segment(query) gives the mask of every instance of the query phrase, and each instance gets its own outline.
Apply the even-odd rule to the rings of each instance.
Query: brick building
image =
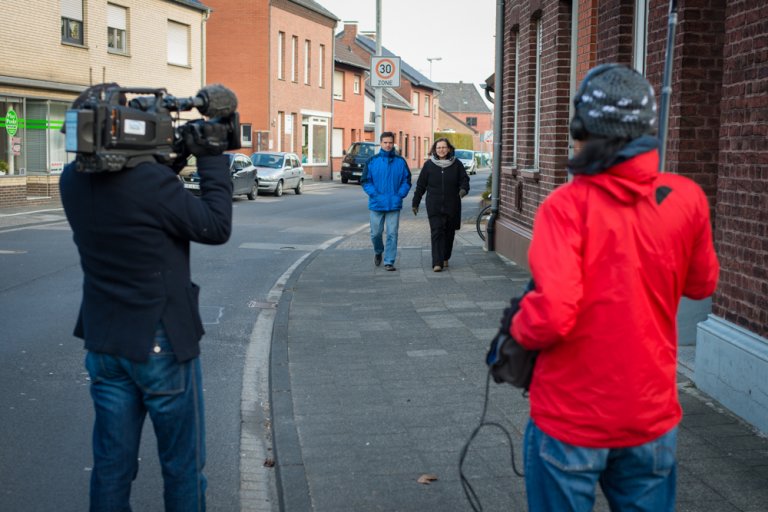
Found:
[[[484,141],[484,134],[491,131],[493,118],[491,110],[485,102],[474,84],[461,82],[456,83],[438,82],[437,84],[443,91],[439,94],[440,110],[452,114],[443,122],[443,118],[436,131],[442,131],[446,128],[451,128],[446,124],[454,124],[457,119],[471,129],[473,133],[474,150],[488,152],[492,150],[492,144]]]
[[[768,53],[764,50],[768,34],[768,4],[751,0],[704,0],[697,2],[681,2],[675,42],[666,172],[685,174],[701,185],[712,204],[715,242],[722,268],[719,287],[711,302],[711,315],[700,311],[709,303],[693,305],[701,321],[695,327],[695,384],[764,432],[768,432],[768,305],[768,95]],[[567,181],[566,163],[574,148],[567,129],[571,113],[570,97],[588,69],[602,62],[618,62],[632,65],[646,75],[660,97],[666,46],[669,1],[654,0],[580,0],[572,3],[555,0],[505,1],[503,75],[503,90],[495,93],[496,101],[502,101],[500,204],[495,250],[524,265],[537,205],[557,186]]]
[[[366,94],[365,87],[366,73],[369,68],[368,63],[354,53],[351,48],[337,39],[335,43],[333,86],[334,109],[332,146],[333,170],[340,170],[343,153],[352,143],[365,140],[365,104]]]
[[[221,82],[231,87],[238,95],[243,135],[243,151],[256,150],[290,151],[298,154],[307,173],[318,179],[331,179],[331,131],[333,112],[332,95],[334,31],[338,18],[313,0],[214,0],[208,3],[214,8],[214,14],[208,24],[208,60],[207,81]]]
[[[435,114],[439,105],[436,95],[440,90],[439,86],[420,73],[406,62],[401,59],[401,86],[387,93],[392,101],[391,108],[384,108],[382,123],[382,131],[393,131],[396,136],[396,142],[410,167],[419,168],[425,159],[432,141],[432,135],[435,129]],[[337,40],[347,46],[370,66],[370,58],[375,54],[376,48],[375,34],[358,34],[357,23],[345,23],[343,31],[336,35]],[[411,105],[409,111],[393,106],[399,102],[398,98],[402,98]],[[390,51],[382,46],[382,55],[387,56],[395,56]]]
[[[195,0],[123,0],[118,3],[99,2],[92,0],[42,0],[32,5],[24,0],[3,1],[4,20],[9,29],[0,31],[0,169],[0,206],[32,204],[58,196],[58,173],[73,156],[64,151],[64,137],[60,132],[66,110],[77,95],[90,85],[103,82],[116,82],[123,86],[165,88],[175,96],[193,96],[203,84],[204,54],[202,50],[204,28],[210,9]]]

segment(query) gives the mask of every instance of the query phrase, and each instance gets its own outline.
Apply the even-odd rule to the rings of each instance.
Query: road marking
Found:
[[[28,252],[25,250],[0,250],[0,254],[25,254]]]

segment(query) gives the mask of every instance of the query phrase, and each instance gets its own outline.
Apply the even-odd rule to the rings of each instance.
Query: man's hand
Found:
[[[182,130],[182,139],[186,148],[189,152],[197,157],[218,155],[228,148],[228,137],[227,128],[224,124],[205,121],[187,123]]]
[[[462,198],[466,196],[468,192],[464,189],[460,189],[459,192],[459,197]]]
[[[418,216],[419,208],[418,206],[413,206],[412,209],[413,213],[416,217],[417,214]]]

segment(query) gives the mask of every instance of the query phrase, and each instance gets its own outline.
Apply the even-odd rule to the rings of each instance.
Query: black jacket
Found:
[[[208,244],[222,244],[228,240],[231,230],[232,206],[232,187],[226,155],[198,158],[198,170],[201,177],[201,197],[197,198],[184,189],[176,174],[167,166],[154,163],[143,163],[134,168],[116,172],[78,173],[72,164],[66,165],[60,180],[61,199],[79,252],[84,276],[82,301],[74,335],[84,339],[86,349],[122,357],[139,362],[146,360],[150,352],[158,322],[162,321],[178,361],[183,362],[199,355],[199,341],[204,332],[198,306],[199,288],[190,280],[190,241]]]
[[[454,219],[457,225],[461,223],[461,202],[458,190],[463,189],[468,193],[470,180],[462,163],[457,159],[449,166],[443,169],[433,163],[431,159],[426,161],[421,170],[417,181],[412,201],[413,207],[418,207],[426,191],[426,205],[428,216],[441,215],[446,215]]]

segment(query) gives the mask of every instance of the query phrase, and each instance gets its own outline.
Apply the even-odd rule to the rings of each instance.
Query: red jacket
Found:
[[[702,190],[690,179],[677,175],[657,172],[658,152],[653,149],[594,176],[581,175],[553,192],[542,204],[537,213],[528,259],[536,289],[525,296],[511,326],[511,335],[525,347],[540,350],[530,391],[531,417],[541,430],[561,441],[582,447],[607,448],[634,446],[653,440],[677,425],[682,415],[676,388],[677,313],[680,297],[702,299],[714,293],[720,268],[713,247],[708,202]]]

